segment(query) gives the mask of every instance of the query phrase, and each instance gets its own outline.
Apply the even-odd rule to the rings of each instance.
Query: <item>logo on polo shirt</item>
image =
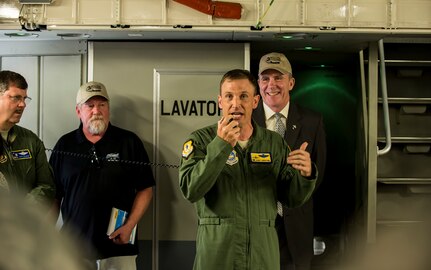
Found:
[[[119,153],[110,153],[106,155],[106,160],[109,162],[116,162],[120,161],[120,158]]]

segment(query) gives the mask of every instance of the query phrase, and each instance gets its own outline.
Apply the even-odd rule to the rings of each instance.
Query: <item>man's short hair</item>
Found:
[[[27,82],[23,76],[18,73],[12,71],[6,70],[2,70],[4,71],[0,71],[0,93],[3,93],[9,89],[9,87],[14,86],[20,89],[22,89],[27,90],[28,86]]]
[[[253,85],[254,91],[254,95],[258,94],[257,90],[258,88],[257,82],[255,78],[250,72],[251,71],[240,69],[234,69],[225,73],[222,78],[220,82],[220,94],[223,83],[227,80],[235,80],[246,79]]]

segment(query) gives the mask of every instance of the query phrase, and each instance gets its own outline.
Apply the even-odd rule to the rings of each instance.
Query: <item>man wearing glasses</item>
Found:
[[[53,201],[55,193],[55,189],[52,170],[47,160],[44,144],[32,131],[17,125],[19,122],[26,106],[31,99],[27,94],[28,84],[23,76],[15,72],[6,70],[0,72],[0,131],[1,135],[0,144],[0,170],[3,174],[5,179],[2,184],[3,190],[7,190],[12,193],[21,194],[31,201],[40,205],[49,206]]]

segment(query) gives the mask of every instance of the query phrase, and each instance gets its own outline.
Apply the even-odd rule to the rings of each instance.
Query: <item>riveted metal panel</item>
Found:
[[[427,0],[398,0],[395,7],[396,9],[396,18],[395,27],[404,27],[427,28],[431,28],[431,1]]]

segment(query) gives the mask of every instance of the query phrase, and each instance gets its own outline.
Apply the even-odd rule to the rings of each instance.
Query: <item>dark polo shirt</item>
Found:
[[[155,183],[150,166],[143,164],[149,162],[148,156],[141,141],[136,134],[114,126],[110,124],[103,138],[94,144],[87,140],[82,132],[82,123],[79,128],[61,137],[55,147],[50,159],[50,163],[53,167],[57,191],[56,198],[62,201],[61,210],[64,224],[61,230],[65,230],[83,241],[83,255],[89,259],[138,254],[137,242],[133,245],[116,245],[106,235],[112,207],[114,207],[130,212],[137,192],[155,185]]]

